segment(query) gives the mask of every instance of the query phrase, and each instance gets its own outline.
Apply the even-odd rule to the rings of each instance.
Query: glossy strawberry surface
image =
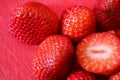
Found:
[[[56,34],[57,34],[57,32],[59,28],[59,20],[57,15],[45,5],[41,3],[37,2],[28,2],[16,8],[13,12],[9,21],[9,25],[10,29],[9,30],[11,34],[15,37],[21,42],[28,44],[37,44],[41,43],[44,39],[51,35]]]
[[[66,37],[61,35],[53,35],[55,36],[51,36],[46,39],[41,43],[37,52],[36,53],[35,57],[33,61],[33,69],[35,73],[35,74],[39,79],[40,80],[63,80],[68,73],[71,68],[74,54],[74,49],[72,43],[69,38]]]
[[[68,75],[67,79],[65,80],[96,80],[94,75],[84,70],[77,70],[79,71],[75,71]]]
[[[74,7],[67,8],[67,9],[63,11],[62,15],[62,19],[61,30],[62,34],[67,36],[72,39],[72,40],[77,42],[81,40],[89,34],[90,34],[94,32],[95,32],[96,28],[96,21],[94,13],[89,8],[81,6],[72,6]]]
[[[98,26],[98,30],[102,31],[115,30],[120,28],[120,0],[99,0],[96,4],[95,11],[97,19]]]

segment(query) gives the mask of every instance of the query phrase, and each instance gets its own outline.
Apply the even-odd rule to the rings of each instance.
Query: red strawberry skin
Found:
[[[62,15],[62,19],[61,30],[62,34],[67,36],[73,40],[73,41],[77,42],[84,38],[85,37],[89,34],[93,33],[94,31],[95,33],[96,25],[96,21],[94,13],[88,8],[87,7],[79,6],[72,6],[74,7],[67,8],[67,9],[63,11]]]
[[[98,1],[97,1],[96,5],[95,10],[94,10],[96,15],[98,26],[98,30],[102,31],[115,30],[119,28],[120,28],[120,0],[100,0]]]
[[[120,37],[120,29],[116,29],[118,30],[110,30],[107,32],[111,32],[109,33],[116,35],[119,39]]]
[[[96,80],[93,74],[90,73],[84,70],[77,70],[79,71],[75,71],[68,75],[67,79],[65,80]]]
[[[114,74],[109,77],[109,80],[120,80],[120,72],[119,72],[115,74]]]
[[[69,38],[66,37],[61,35],[53,35],[55,36],[51,36],[44,40],[40,45],[38,51],[37,51],[35,56],[33,60],[33,69],[35,74],[39,79],[40,80],[63,80],[63,79],[68,73],[71,67],[71,65],[73,62],[74,53],[74,49],[72,44]]]
[[[20,42],[28,44],[38,44],[42,42],[43,40],[49,36],[57,33],[59,26],[59,19],[57,15],[50,9],[45,5],[41,3],[37,2],[28,2],[16,8],[13,12],[9,21],[9,28],[10,26],[9,30],[12,35],[17,38]]]
[[[101,33],[95,33],[88,36],[80,42],[79,42],[76,50],[77,58],[78,61],[81,66],[81,67],[90,72],[96,73],[97,74],[108,75],[112,74],[117,71],[118,71],[118,70],[120,66],[120,42],[119,38],[115,35],[114,35],[109,32],[105,32]]]

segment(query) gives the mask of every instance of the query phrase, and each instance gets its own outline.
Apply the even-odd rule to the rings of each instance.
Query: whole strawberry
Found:
[[[40,80],[63,80],[66,76],[68,73],[71,67],[72,62],[73,64],[74,49],[72,44],[69,38],[66,37],[61,35],[55,35],[51,36],[44,40],[40,45],[38,50],[37,51],[33,60],[33,69],[35,74],[39,79]]]
[[[95,11],[97,19],[98,26],[98,30],[102,31],[115,30],[119,28],[120,28],[120,0],[101,0],[97,1],[95,9]]]
[[[61,30],[62,34],[67,36],[73,40],[73,41],[77,42],[81,40],[89,34],[90,34],[94,32],[96,28],[96,21],[94,13],[88,8],[87,7],[79,6],[75,6],[71,7],[63,11],[62,18]]]
[[[111,32],[109,33],[116,35],[119,39],[120,37],[120,29],[116,29],[118,30],[110,30],[107,32]]]
[[[12,35],[17,38],[20,42],[28,44],[38,44],[42,42],[43,40],[49,36],[57,33],[59,26],[59,21],[58,17],[53,11],[43,4],[38,2],[28,2],[16,8],[13,12],[9,21],[9,25],[10,29],[9,30]]]
[[[68,75],[67,79],[65,80],[96,80],[93,74],[90,73],[84,70],[77,70],[79,71],[75,71]]]
[[[112,74],[116,72],[120,69],[120,39],[115,35],[109,32],[104,32],[102,33],[94,33],[88,36],[80,42],[79,42],[76,50],[77,58],[78,61],[82,68],[90,72],[96,73],[97,74],[108,75]]]

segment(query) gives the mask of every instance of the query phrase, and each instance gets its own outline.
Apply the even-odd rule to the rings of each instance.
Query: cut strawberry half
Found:
[[[119,69],[120,65],[120,42],[119,38],[115,35],[112,34],[108,32],[104,32],[102,33],[95,33],[88,36],[79,43],[78,44],[76,52],[77,54],[77,59],[82,68],[83,68],[88,71],[99,74],[107,75],[112,74],[112,73],[117,71]]]

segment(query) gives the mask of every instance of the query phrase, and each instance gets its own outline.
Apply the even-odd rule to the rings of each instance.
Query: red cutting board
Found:
[[[68,7],[72,6],[73,5],[81,5],[86,6],[92,9],[94,8],[94,3],[95,5],[96,0],[0,0],[0,80],[37,80],[34,76],[33,72],[32,71],[32,59],[35,52],[38,47],[38,45],[29,45],[23,44],[19,42],[8,33],[8,22],[9,16],[16,7],[26,2],[31,1],[37,1],[42,3],[46,5],[54,11],[59,17],[60,19],[62,11]]]

